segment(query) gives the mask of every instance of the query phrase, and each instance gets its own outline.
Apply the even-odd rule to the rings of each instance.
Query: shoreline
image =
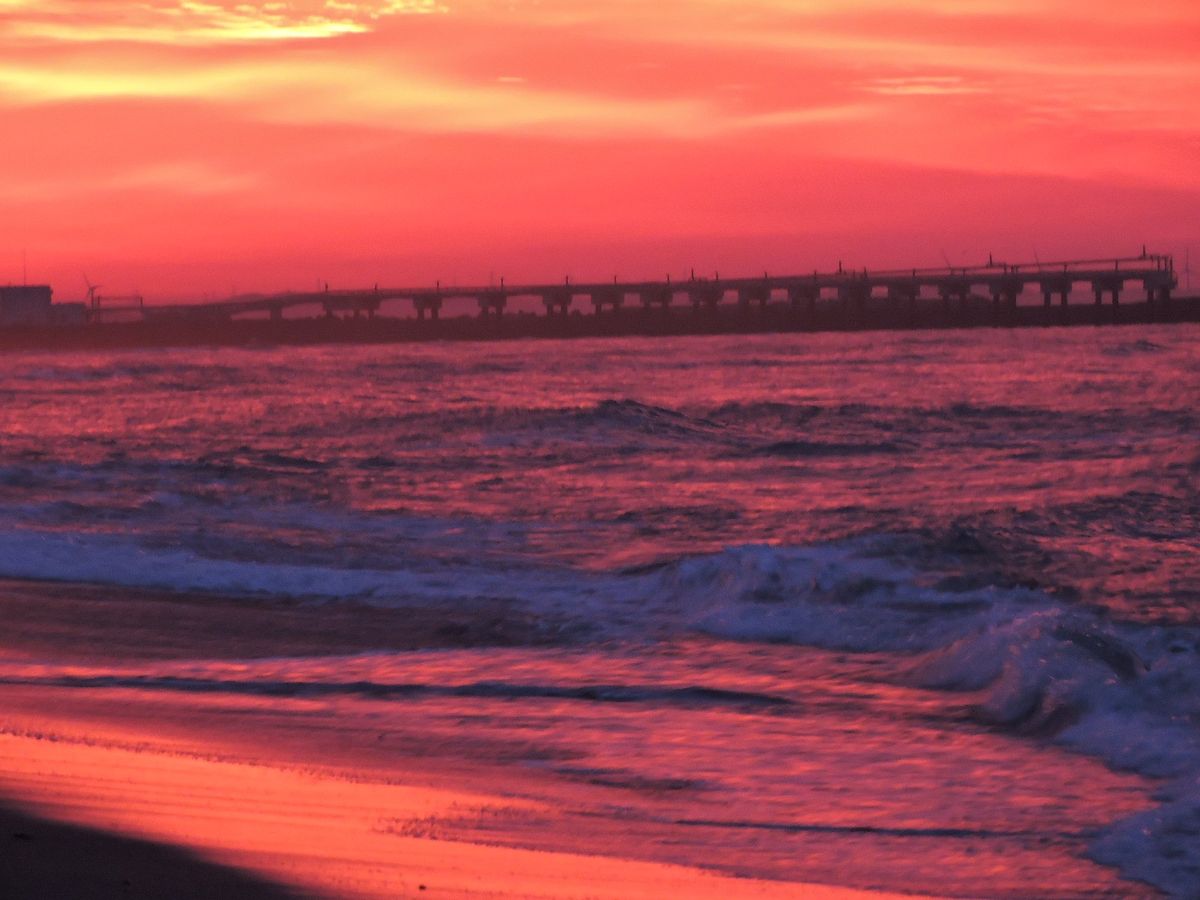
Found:
[[[561,778],[552,766],[520,766],[531,748],[461,731],[446,719],[429,718],[415,705],[402,721],[357,695],[156,689],[137,684],[141,664],[187,681],[190,667],[229,657],[229,665],[327,652],[332,639],[340,652],[385,649],[434,652],[515,646],[465,634],[453,639],[438,631],[446,610],[408,609],[389,632],[378,621],[352,625],[336,615],[328,638],[314,628],[336,608],[289,601],[260,601],[59,583],[2,581],[0,614],[14,622],[0,653],[13,672],[0,684],[0,804],[12,801],[38,815],[185,849],[193,855],[314,897],[624,897],[769,898],[798,896],[835,900],[971,895],[1005,854],[955,859],[979,874],[941,892],[927,880],[922,894],[898,893],[887,855],[868,860],[827,856],[833,845],[813,844],[810,870],[815,879],[779,880],[735,866],[712,866],[643,853],[635,820],[581,820],[579,811],[620,801],[621,791],[649,791],[670,809],[670,789],[587,777]],[[1141,779],[1103,773],[1098,763],[1071,759],[1069,765],[1141,794]],[[1097,867],[1092,876],[1138,897],[1154,893]],[[248,643],[226,643],[228,637],[247,630],[256,636]],[[550,755],[562,767],[595,765]],[[535,634],[516,646],[536,652]],[[1075,858],[1072,872],[1096,865]],[[836,804],[823,818],[839,824]]]
[[[252,701],[147,696],[135,690],[106,698],[85,689],[0,682],[0,843],[12,841],[14,850],[0,858],[0,890],[33,900],[61,896],[59,883],[93,885],[96,892],[67,892],[84,900],[114,897],[349,898],[436,897],[471,898],[655,898],[672,894],[709,900],[734,896],[770,900],[801,894],[814,900],[911,900],[914,895],[749,878],[669,862],[503,845],[421,833],[414,824],[488,811],[553,818],[557,810],[507,787],[498,768],[477,770],[407,751],[399,768],[384,743],[348,751],[328,736],[313,734],[301,741],[290,720],[308,715],[309,702],[300,698],[277,716]],[[278,656],[319,651],[424,650],[536,644],[536,634],[521,637],[498,619],[474,630],[455,624],[464,611],[349,608],[276,599],[257,599],[249,606],[229,597],[6,579],[0,580],[0,615],[13,622],[0,653],[9,662],[78,667],[163,659]],[[267,728],[265,741],[219,726],[228,703]],[[196,892],[172,894],[170,877],[185,878]],[[227,639],[248,631],[254,636],[232,644]],[[224,621],[235,608],[240,612],[236,626]],[[246,614],[258,623],[247,630]]]
[[[859,309],[826,302],[812,310],[796,310],[778,303],[758,310],[724,306],[696,314],[681,307],[656,310],[625,308],[594,315],[547,316],[513,312],[503,318],[464,316],[434,320],[386,317],[366,318],[235,319],[151,320],[51,327],[11,326],[0,330],[0,352],[28,350],[88,350],[201,346],[229,346],[420,343],[437,341],[484,342],[500,340],[664,337],[841,332],[958,330],[982,328],[1033,328],[1200,323],[1200,295],[1155,302],[1131,302],[1117,306],[1086,303],[1050,306],[997,307],[980,297],[960,306],[945,306],[941,301],[921,300],[913,308],[873,304]]]
[[[817,900],[914,900],[915,895],[738,877],[670,863],[499,846],[416,834],[407,823],[473,809],[540,812],[536,803],[501,794],[405,785],[335,770],[304,769],[270,760],[241,761],[222,758],[209,741],[185,746],[156,746],[152,733],[103,734],[90,722],[81,735],[67,716],[51,729],[24,734],[7,713],[0,731],[0,791],[40,817],[0,810],[0,838],[9,830],[13,847],[0,868],[0,887],[11,885],[30,900],[70,895],[78,898],[218,896],[234,898],[316,897],[343,898],[444,897],[461,898],[656,898],[673,894],[705,900],[732,897],[772,900],[800,895]],[[176,878],[197,892],[173,891]],[[60,893],[60,883],[85,886]]]
[[[299,900],[299,893],[235,869],[214,864],[181,847],[139,839],[112,832],[35,816],[15,806],[0,803],[0,844],[6,848],[0,856],[0,895],[28,900],[58,900],[67,896],[79,900],[108,900],[115,897],[170,900],[187,900],[220,897],[226,900]]]

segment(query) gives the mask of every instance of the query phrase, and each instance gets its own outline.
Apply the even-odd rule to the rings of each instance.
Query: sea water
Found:
[[[80,354],[11,354],[0,358],[0,577],[198,593],[249,606],[288,597],[333,610],[512,611],[526,631],[505,644],[399,652],[370,646],[263,658],[175,658],[83,669],[15,658],[0,660],[0,681],[99,691],[246,696],[282,706],[301,698],[325,701],[323,728],[369,728],[404,737],[404,752],[528,774],[565,818],[552,824],[480,809],[450,821],[389,823],[399,833],[661,859],[753,876],[956,894],[1075,896],[1160,891],[1182,897],[1200,896],[1200,327],[1128,327],[223,349],[160,349]],[[1083,758],[1114,773],[1102,781],[1076,771]]]

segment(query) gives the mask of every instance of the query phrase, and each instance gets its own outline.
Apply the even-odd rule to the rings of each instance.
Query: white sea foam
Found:
[[[820,548],[788,549],[745,547],[681,562],[662,573],[658,586],[700,630],[732,639],[782,641],[846,650],[907,652],[898,668],[899,676],[922,687],[970,693],[979,717],[989,723],[1048,738],[1117,767],[1165,780],[1157,809],[1115,824],[1091,848],[1095,858],[1178,897],[1196,897],[1200,891],[1200,643],[1200,635],[1193,628],[1134,625],[1112,621],[1102,613],[1033,590],[991,587],[961,592],[940,591],[924,585],[918,574],[895,562],[861,554],[861,547],[852,542]]]
[[[535,589],[553,598],[565,588],[557,579],[496,568],[469,569],[432,562],[420,567],[372,568],[355,569],[330,566],[206,557],[190,550],[145,547],[132,537],[36,531],[0,532],[0,577],[98,584],[247,597],[268,596],[328,600],[355,600],[386,605],[393,603],[451,603],[483,598],[516,600]]]
[[[983,721],[1053,740],[1116,766],[1164,780],[1159,808],[1116,824],[1095,841],[1094,857],[1178,897],[1195,896],[1200,884],[1200,856],[1194,850],[1200,824],[1200,636],[1193,629],[1121,624],[1094,610],[1030,589],[992,586],[960,591],[938,590],[914,569],[886,555],[887,542],[863,540],[800,548],[744,546],[630,573],[593,573],[542,566],[498,565],[494,558],[471,566],[416,559],[392,568],[350,569],[321,565],[208,558],[186,550],[144,548],[132,537],[26,531],[0,534],[0,575],[252,596],[279,595],[388,604],[424,603],[453,605],[483,598],[505,600],[535,613],[574,620],[592,632],[623,640],[646,640],[692,630],[737,641],[785,642],[840,650],[894,653],[896,676],[920,687],[963,693]]]

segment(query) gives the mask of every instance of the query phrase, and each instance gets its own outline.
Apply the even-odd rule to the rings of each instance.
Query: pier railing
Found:
[[[145,318],[204,321],[264,313],[274,320],[282,320],[288,310],[317,306],[326,316],[376,317],[385,301],[409,302],[417,319],[437,319],[446,300],[474,301],[481,317],[503,317],[509,298],[539,298],[548,317],[566,315],[577,300],[590,305],[596,315],[609,314],[636,303],[647,309],[689,305],[698,313],[731,300],[745,308],[783,301],[800,310],[828,301],[863,308],[868,301],[914,304],[924,296],[965,303],[980,296],[999,306],[1015,307],[1026,291],[1035,290],[1047,306],[1057,297],[1065,304],[1080,285],[1089,288],[1098,304],[1109,296],[1115,305],[1130,287],[1142,290],[1148,303],[1166,302],[1177,285],[1173,258],[1144,252],[1140,256],[1012,264],[991,260],[976,266],[879,270],[864,269],[777,275],[690,277],[684,280],[642,280],[574,283],[568,278],[559,283],[505,284],[481,286],[435,286],[321,291],[232,297],[218,302],[144,308]]]

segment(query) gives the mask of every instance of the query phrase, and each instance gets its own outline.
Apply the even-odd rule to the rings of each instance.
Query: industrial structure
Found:
[[[896,270],[837,269],[823,274],[691,277],[681,280],[575,282],[568,278],[553,284],[446,286],[337,290],[238,296],[215,302],[148,306],[140,295],[108,296],[89,282],[86,303],[53,304],[50,286],[0,286],[0,342],[7,346],[58,346],[124,344],[422,340],[541,336],[709,334],[731,332],[1092,324],[1147,321],[1200,321],[1200,297],[1169,302],[1178,283],[1172,257],[1144,252],[1135,257],[1013,264],[992,261],[978,266]]]
[[[0,287],[0,325],[45,325],[51,322],[52,290],[48,285],[9,285]]]
[[[52,303],[52,287],[45,285],[0,285],[0,327],[35,327],[81,325],[88,321],[84,303]]]
[[[1015,308],[1020,297],[1032,289],[1047,307],[1056,301],[1065,305],[1077,287],[1088,288],[1097,305],[1109,298],[1115,306],[1128,288],[1141,289],[1149,303],[1167,301],[1177,284],[1172,257],[1144,253],[1137,257],[1012,265],[992,262],[974,267],[877,271],[839,269],[830,273],[723,278],[696,278],[680,280],[579,283],[505,285],[447,287],[439,283],[431,287],[381,288],[244,296],[211,303],[144,308],[145,318],[229,319],[255,314],[281,321],[288,310],[317,306],[329,317],[375,318],[386,300],[409,302],[417,320],[439,320],[446,301],[463,300],[474,305],[482,319],[502,318],[511,299],[534,298],[550,317],[567,315],[578,300],[590,306],[596,315],[606,315],[630,306],[665,310],[680,304],[702,314],[731,299],[746,310],[779,300],[798,312],[813,309],[819,302],[828,301],[861,311],[876,301],[894,306],[914,305],[921,297],[936,297],[948,305],[982,297],[997,307]]]

